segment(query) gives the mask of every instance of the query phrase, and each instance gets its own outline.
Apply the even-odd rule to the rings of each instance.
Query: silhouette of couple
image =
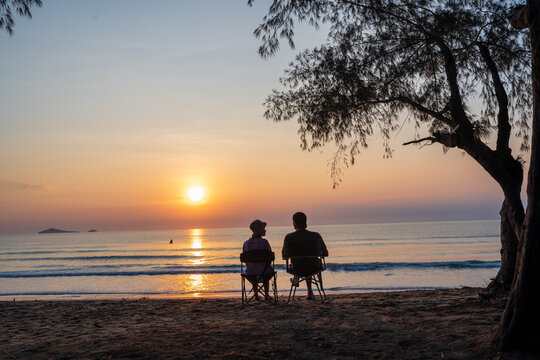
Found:
[[[307,216],[302,212],[296,212],[292,218],[295,231],[286,235],[284,239],[282,254],[284,259],[291,258],[291,265],[295,273],[302,273],[303,269],[308,268],[313,269],[313,266],[318,266],[317,258],[295,260],[293,256],[328,256],[328,251],[324,242],[320,234],[307,230]],[[257,219],[250,224],[250,228],[252,232],[251,238],[245,241],[243,245],[243,252],[254,250],[263,250],[272,251],[270,244],[264,237],[266,234],[266,223]],[[246,263],[245,275],[260,275],[264,272],[266,276],[263,276],[263,283],[265,294],[265,298],[268,298],[269,285],[269,281],[274,271],[272,267],[264,263]],[[307,299],[314,299],[312,288],[311,276],[305,277],[308,292]],[[252,276],[247,278],[252,284],[256,298],[258,299],[257,282]],[[297,281],[296,275],[292,282]]]

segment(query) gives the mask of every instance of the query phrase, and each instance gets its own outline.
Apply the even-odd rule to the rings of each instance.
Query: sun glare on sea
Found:
[[[189,199],[193,202],[199,202],[204,198],[205,192],[205,191],[201,186],[195,185],[196,186],[191,186],[187,191],[187,195]]]

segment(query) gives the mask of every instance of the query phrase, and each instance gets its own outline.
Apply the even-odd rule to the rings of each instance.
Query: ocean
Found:
[[[0,300],[27,299],[71,299],[168,297],[240,296],[240,267],[239,256],[243,242],[250,237],[250,229],[246,228],[198,229],[46,234],[0,235]],[[322,274],[327,293],[346,293],[370,291],[472,287],[485,287],[500,268],[499,221],[456,221],[442,222],[343,225],[309,226],[310,230],[319,232],[326,242],[330,255],[327,259],[327,270]],[[293,231],[292,227],[279,227],[267,226],[267,237],[276,255],[276,268],[278,272],[278,290],[283,294],[289,290],[290,283],[281,254],[282,241],[286,233]]]

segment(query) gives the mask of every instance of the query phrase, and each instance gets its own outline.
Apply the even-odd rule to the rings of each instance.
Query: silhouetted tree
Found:
[[[519,245],[518,264],[508,303],[504,312],[501,323],[493,343],[499,350],[511,353],[509,358],[531,358],[528,353],[536,353],[536,358],[540,358],[540,0],[528,0],[527,5],[516,10],[512,18],[512,25],[519,29],[529,28],[532,53],[532,84],[533,112],[530,167],[528,176],[527,199],[527,210]]]
[[[13,34],[13,28],[15,24],[14,18],[14,14],[18,14],[19,16],[31,18],[32,17],[30,9],[33,6],[42,7],[42,0],[0,0],[0,29],[5,29],[11,37]]]
[[[306,22],[316,27],[321,23],[329,24],[328,42],[314,49],[301,52],[281,79],[284,90],[275,91],[267,98],[265,116],[275,121],[295,119],[299,123],[302,148],[307,151],[334,141],[338,149],[332,161],[332,172],[335,183],[340,182],[341,167],[352,164],[360,149],[367,147],[367,138],[378,128],[383,137],[386,155],[391,156],[390,136],[399,126],[399,116],[406,114],[415,124],[418,132],[425,131],[430,135],[405,143],[441,143],[445,149],[459,148],[481,165],[500,186],[504,194],[501,212],[501,269],[488,288],[486,296],[502,290],[509,290],[514,273],[519,231],[524,220],[524,211],[520,195],[523,178],[521,159],[513,155],[509,144],[513,125],[522,140],[522,148],[527,148],[530,113],[530,54],[527,36],[510,26],[507,19],[514,2],[466,0],[274,0],[255,35],[263,40],[258,52],[263,57],[271,56],[278,50],[281,37],[286,39],[292,47],[295,21]],[[496,134],[492,148],[488,142],[491,133]]]

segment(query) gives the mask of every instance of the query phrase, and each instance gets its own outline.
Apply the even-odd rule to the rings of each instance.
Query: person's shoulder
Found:
[[[305,230],[313,237],[318,237],[322,238],[320,234],[317,232],[312,231],[308,230]]]
[[[293,233],[289,233],[285,235],[285,239],[287,239],[285,240],[293,238],[295,237],[295,233],[297,232],[291,232]]]

